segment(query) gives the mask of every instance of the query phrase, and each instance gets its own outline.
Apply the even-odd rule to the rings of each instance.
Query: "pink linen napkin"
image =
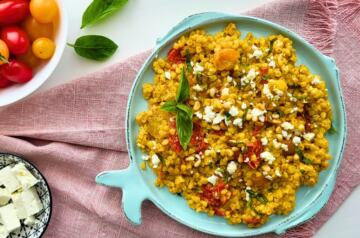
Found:
[[[32,161],[46,176],[50,185],[53,197],[53,213],[51,222],[44,237],[102,237],[106,238],[121,237],[208,237],[208,235],[192,230],[169,218],[148,201],[142,205],[143,222],[141,226],[136,227],[128,223],[120,207],[121,191],[94,184],[94,178],[100,171],[127,168],[128,162],[125,141],[124,122],[127,98],[136,73],[150,52],[144,52],[125,61],[96,73],[86,76],[45,92],[38,93],[21,102],[0,110],[0,151],[18,154]],[[282,237],[311,237],[335,211],[360,181],[360,159],[359,155],[360,130],[358,122],[360,121],[360,74],[357,72],[360,64],[360,0],[285,0],[273,2],[256,9],[249,13],[281,24],[300,34],[323,52],[335,58],[341,72],[341,82],[346,101],[348,121],[348,141],[335,190],[329,202],[314,219],[296,228],[290,230]],[[272,234],[265,237],[276,237]]]

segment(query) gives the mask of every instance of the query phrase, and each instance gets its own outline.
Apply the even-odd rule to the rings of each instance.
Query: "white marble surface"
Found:
[[[248,10],[269,1],[270,0],[195,0],[129,0],[129,2],[122,11],[99,24],[95,26],[80,30],[81,18],[82,14],[91,0],[61,0],[64,1],[69,19],[69,29],[68,42],[74,42],[78,36],[86,34],[101,34],[109,37],[118,43],[119,48],[116,54],[109,60],[103,63],[98,63],[83,59],[74,54],[73,50],[68,47],[65,51],[62,60],[60,64],[50,79],[42,86],[41,91],[63,83],[90,72],[92,72],[148,49],[154,46],[155,41],[158,37],[163,35],[174,25],[185,17],[191,14],[207,11],[220,11],[232,13],[237,13]],[[338,237],[347,238],[355,238],[360,237],[360,188],[357,188],[353,193],[334,215],[320,230],[315,237],[318,238],[334,238]]]

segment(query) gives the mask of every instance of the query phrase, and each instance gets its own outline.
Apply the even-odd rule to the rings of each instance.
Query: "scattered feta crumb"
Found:
[[[282,176],[278,168],[275,170],[275,174],[277,177],[281,177]]]
[[[259,117],[259,121],[264,122],[265,122],[265,116],[264,115],[260,115]]]
[[[252,117],[253,120],[257,120],[254,118],[257,118],[265,114],[266,112],[266,110],[261,110],[257,108],[253,108],[249,113]]]
[[[315,135],[315,134],[311,132],[312,133],[308,133],[304,134],[303,138],[307,140],[308,141],[312,141],[314,139]]]
[[[293,107],[290,112],[291,113],[297,112],[298,111],[298,107]]]
[[[281,125],[281,127],[285,129],[286,130],[293,130],[294,128],[294,127],[291,123],[287,122],[283,122]]]
[[[321,82],[319,78],[318,77],[314,77],[314,78],[311,83],[311,84],[316,85],[317,85]]]
[[[202,119],[203,116],[201,112],[197,111],[199,112],[196,112],[194,113],[196,117],[199,117],[197,118]]]
[[[264,159],[266,161],[270,164],[272,164],[275,159],[276,158],[272,155],[273,154],[267,151],[265,151],[260,154],[260,158]]]
[[[274,92],[278,95],[276,96],[281,96],[279,97],[283,96],[284,93],[282,93],[284,92],[279,89],[275,88],[274,90],[273,88]]]
[[[273,179],[270,175],[266,175],[265,178],[271,181]]]
[[[203,88],[198,84],[197,84],[192,87],[195,91],[199,92],[203,91]]]
[[[297,136],[294,136],[292,140],[295,145],[298,146],[301,142],[301,138]]]
[[[244,101],[241,105],[241,107],[244,111],[247,107],[247,106],[245,102]]]
[[[147,161],[149,159],[149,155],[142,155],[142,160]]]
[[[229,114],[232,116],[237,116],[239,113],[239,111],[237,107],[235,106],[231,106],[230,111],[229,109]]]
[[[206,106],[204,110],[205,115],[204,113],[203,118],[206,122],[211,123],[212,123],[216,115],[215,111],[214,113],[213,111],[213,107],[211,106]]]
[[[288,145],[286,144],[281,144],[281,149],[285,150],[283,151],[288,151]]]
[[[200,73],[204,71],[204,67],[202,66],[198,63],[196,63],[193,67],[193,73],[195,74]]]
[[[153,168],[157,168],[160,162],[161,162],[159,158],[156,154],[153,154],[151,159],[152,159]]]
[[[229,82],[229,83],[233,81],[233,78],[231,76],[227,76],[227,82]]]
[[[240,127],[241,128],[243,123],[242,118],[236,118],[233,122],[234,125]]]
[[[225,96],[229,95],[229,88],[223,88],[221,94],[223,95],[221,96]]]
[[[217,114],[216,115],[216,116],[213,120],[213,124],[217,124],[221,123],[221,120],[222,122],[225,118],[226,117],[219,113]]]
[[[269,66],[275,68],[276,66],[275,61],[272,59],[271,59],[268,64]]]
[[[227,168],[228,173],[232,175],[233,174],[234,174],[237,169],[237,165],[236,162],[232,161],[228,163]]]
[[[286,138],[289,136],[287,132],[288,131],[282,130],[282,136]]]
[[[249,189],[251,192],[251,187],[247,186],[245,190],[246,198],[245,199],[246,201],[250,201],[250,194],[248,193]]]
[[[270,89],[268,85],[269,84],[264,84],[263,89],[262,91],[265,96],[270,99],[272,99],[274,97],[270,90]]]
[[[281,147],[281,143],[278,142],[276,138],[274,141],[273,139],[273,144],[274,148],[279,149]]]
[[[215,175],[213,175],[209,177],[208,176],[207,181],[213,185],[215,185],[218,179],[219,178]]]
[[[254,79],[256,78],[257,72],[256,73],[255,69],[251,68],[246,76],[242,77],[241,80],[241,84],[244,85],[249,83]]]
[[[256,59],[260,58],[263,54],[264,53],[260,50],[259,50],[257,46],[253,45],[252,44],[253,54],[252,53],[251,57],[255,57]]]
[[[171,73],[169,71],[165,71],[164,75],[165,73],[165,78],[167,79],[171,79]]]
[[[262,137],[264,138],[261,138],[261,142],[263,146],[266,146],[268,143],[268,139],[266,137]]]
[[[222,177],[223,177],[223,175],[221,171],[223,171],[219,168],[217,168],[214,172],[217,176]]]

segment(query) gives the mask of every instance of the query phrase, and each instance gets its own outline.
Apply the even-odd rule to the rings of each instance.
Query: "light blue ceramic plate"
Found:
[[[155,48],[139,72],[133,85],[128,101],[126,127],[127,131],[126,137],[130,160],[130,165],[126,170],[104,172],[98,175],[96,179],[97,183],[113,187],[121,188],[123,192],[122,201],[122,208],[129,221],[137,225],[141,224],[141,203],[146,199],[150,200],[165,213],[174,219],[194,229],[211,234],[233,237],[241,237],[257,235],[270,232],[283,233],[288,229],[306,221],[312,217],[326,204],[333,190],[336,178],[336,173],[341,161],[346,137],[346,122],[345,109],[339,81],[339,72],[333,59],[322,54],[302,38],[296,34],[281,26],[262,19],[245,16],[237,16],[221,13],[210,12],[190,16],[177,25],[164,37],[158,40]],[[317,185],[313,187],[302,187],[297,193],[296,207],[288,216],[272,216],[269,222],[259,228],[248,228],[244,225],[229,225],[222,217],[209,217],[203,213],[197,213],[188,207],[184,199],[169,192],[166,188],[160,189],[154,185],[155,175],[150,169],[143,171],[139,168],[142,153],[136,145],[136,139],[139,128],[135,121],[136,114],[147,110],[147,103],[142,96],[142,85],[146,82],[152,82],[154,74],[151,65],[157,55],[164,57],[175,40],[180,36],[196,28],[202,28],[212,33],[221,31],[228,22],[235,22],[241,31],[243,36],[250,31],[257,36],[266,36],[270,34],[282,34],[292,39],[298,58],[298,64],[305,64],[315,73],[321,75],[326,82],[333,111],[333,123],[338,133],[327,135],[330,145],[330,152],[333,158],[330,163],[330,167],[321,173]]]

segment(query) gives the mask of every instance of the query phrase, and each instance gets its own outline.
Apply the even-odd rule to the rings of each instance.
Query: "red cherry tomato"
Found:
[[[0,66],[0,78],[3,78],[10,81],[18,83],[25,83],[31,80],[33,76],[33,73],[31,68],[24,64],[18,61],[14,60],[9,60],[9,63]]]
[[[1,25],[12,24],[17,23],[25,19],[29,13],[29,1],[27,0],[4,0],[0,1],[0,23]]]
[[[7,80],[0,76],[0,89],[8,87],[13,83],[11,81]]]
[[[7,45],[11,54],[18,55],[25,54],[29,48],[30,44],[29,38],[28,37],[25,31],[24,31],[20,28],[16,26],[8,26],[4,27],[1,33],[1,37],[0,37]]]
[[[167,57],[170,62],[172,63],[179,64],[185,62],[186,58],[181,55],[181,49],[178,49],[172,48],[168,53]]]

